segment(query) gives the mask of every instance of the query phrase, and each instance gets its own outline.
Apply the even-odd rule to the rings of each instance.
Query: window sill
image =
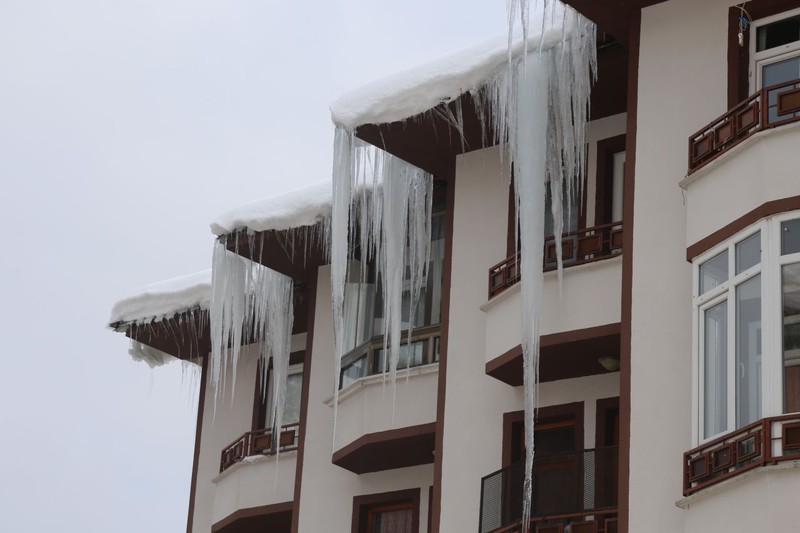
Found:
[[[681,509],[688,510],[692,504],[721,492],[727,491],[728,489],[741,483],[749,479],[764,475],[768,475],[772,472],[776,471],[800,469],[800,458],[794,460],[786,461],[773,465],[769,465],[753,469],[711,486],[705,488],[696,493],[680,499],[675,502],[675,505]]]
[[[381,373],[360,378],[346,387],[342,388],[339,393],[338,402],[340,405],[347,399],[357,394],[364,389],[371,386],[384,383],[384,379],[388,381],[388,373],[385,374]],[[397,371],[397,380],[413,379],[425,375],[438,372],[439,362],[403,369]],[[326,406],[333,407],[334,399],[330,397],[323,402]]]

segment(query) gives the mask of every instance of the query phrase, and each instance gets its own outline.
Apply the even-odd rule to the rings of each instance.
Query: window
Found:
[[[418,533],[419,525],[420,489],[410,489],[385,493],[357,496],[353,498],[353,524],[352,531],[359,533]]]
[[[694,261],[695,294],[694,305],[696,332],[697,434],[700,442],[749,424],[766,416],[800,411],[800,212],[764,220]]]
[[[342,359],[342,368],[340,378],[340,389],[362,377],[383,372],[385,360],[382,338],[384,328],[382,287],[373,265],[361,263],[354,259],[350,269],[351,278],[345,288],[345,315],[344,324],[346,353]],[[413,315],[409,316],[411,300],[410,282],[406,281],[402,304],[402,329],[406,332],[411,325],[414,333],[410,344],[404,335],[397,369],[433,363],[438,361],[439,345],[438,327],[441,317],[441,301],[445,242],[445,213],[434,205],[431,226],[430,260],[427,275]],[[407,267],[406,273],[411,275]]]
[[[300,409],[302,394],[303,364],[289,366],[287,377],[286,388],[286,395],[283,412],[282,426],[297,424],[300,420]],[[267,429],[271,427],[271,418],[274,386],[274,374],[270,365],[266,374],[267,385],[266,390],[262,389],[262,373],[260,367],[257,372],[253,429]]]
[[[750,42],[751,51],[750,80],[751,93],[758,89],[800,79],[800,9],[755,21],[752,26]],[[790,113],[778,114],[778,98],[781,93],[797,88],[797,84],[770,91],[768,95],[769,123],[800,116],[800,113]]]

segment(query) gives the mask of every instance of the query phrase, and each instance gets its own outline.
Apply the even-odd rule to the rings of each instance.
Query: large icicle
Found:
[[[351,262],[357,250],[363,265],[374,262],[383,293],[384,352],[390,355],[384,360],[394,396],[396,388],[396,372],[400,354],[404,290],[410,292],[409,317],[413,317],[429,264],[433,177],[428,173],[375,147],[356,139],[352,131],[337,126],[334,143],[333,198],[331,237],[331,259],[332,299],[335,337],[334,429],[333,438],[335,443],[341,363],[347,346],[345,342],[345,289]],[[411,318],[408,325],[409,335],[412,325]]]
[[[282,424],[293,320],[293,279],[267,268],[256,262],[247,260],[235,253],[228,251],[225,237],[215,243],[213,257],[212,292],[210,316],[211,357],[210,378],[215,394],[215,404],[226,395],[227,372],[231,373],[231,399],[235,393],[237,367],[243,342],[256,344],[262,361],[262,377],[266,377],[266,371],[271,357],[273,372],[273,394],[270,421],[274,430],[279,431]],[[238,233],[234,237],[234,248],[238,250],[239,238]],[[258,254],[251,248],[249,257],[260,258]],[[262,378],[262,394],[266,394],[266,383]]]

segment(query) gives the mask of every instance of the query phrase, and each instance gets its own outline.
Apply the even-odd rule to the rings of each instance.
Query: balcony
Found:
[[[562,262],[565,268],[590,263],[617,256],[622,253],[622,222],[607,224],[583,229],[564,234],[561,241],[562,251]],[[488,296],[490,300],[518,282],[520,278],[519,263],[519,254],[514,254],[489,269]],[[545,239],[544,260],[543,268],[545,272],[555,270],[557,265],[555,237],[551,236]]]
[[[559,454],[537,456],[534,460],[531,530],[540,533],[617,533],[618,448],[614,446]],[[522,497],[525,464],[522,460],[483,478],[481,484],[480,533],[508,533],[521,531]]]
[[[247,432],[222,450],[220,461],[220,474],[247,457],[256,456],[265,456],[296,450],[298,445],[300,427],[298,423],[282,426],[278,441],[273,440],[273,429],[264,429]]]
[[[687,496],[757,468],[777,464],[784,461],[800,461],[800,413],[766,418],[715,439],[685,453],[683,460],[683,495]]]
[[[689,138],[689,150],[688,173],[691,174],[730,150],[759,131],[770,129],[800,121],[800,78],[763,88],[724,114],[708,124]]]

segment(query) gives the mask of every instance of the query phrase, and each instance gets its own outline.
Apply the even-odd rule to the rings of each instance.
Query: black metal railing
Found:
[[[560,454],[536,456],[534,460],[531,521],[541,525],[568,526],[577,531],[586,526],[596,527],[595,531],[611,532],[615,530],[617,501],[618,465],[618,448],[614,446]],[[487,533],[499,530],[514,531],[521,521],[525,464],[523,460],[483,477],[481,486],[480,533]]]

